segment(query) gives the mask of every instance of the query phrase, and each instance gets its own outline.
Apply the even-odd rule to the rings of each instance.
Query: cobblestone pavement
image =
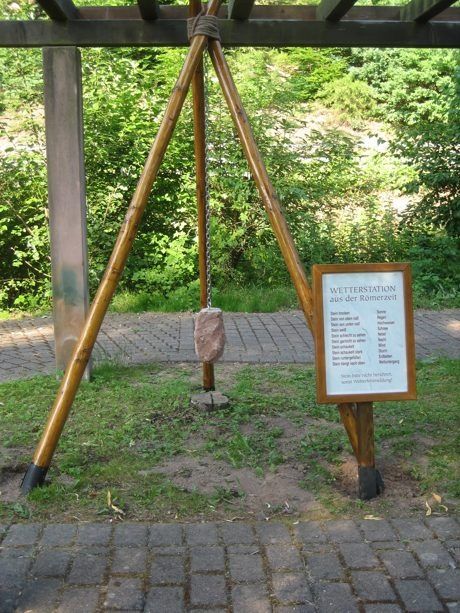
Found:
[[[142,363],[158,361],[183,362],[196,361],[193,344],[193,316],[189,314],[168,314],[144,313],[140,314],[109,314],[104,323],[95,350],[95,360],[113,360],[125,363]],[[222,360],[227,362],[304,363],[314,361],[312,340],[301,311],[286,311],[276,313],[262,314],[225,313],[227,344]],[[54,371],[54,353],[53,326],[51,318],[30,318],[15,320],[0,320],[0,381],[29,376],[39,373],[50,373]],[[448,310],[439,312],[419,310],[415,314],[416,346],[418,358],[440,355],[451,357],[460,357],[460,310]]]
[[[0,611],[40,612],[145,611],[156,613],[223,611],[239,613],[346,612],[376,613],[458,611],[460,596],[460,570],[455,566],[460,557],[460,529],[456,519],[436,516],[425,521],[410,519],[279,523],[165,524],[63,524],[59,525],[17,524],[3,529],[3,542],[0,537]]]

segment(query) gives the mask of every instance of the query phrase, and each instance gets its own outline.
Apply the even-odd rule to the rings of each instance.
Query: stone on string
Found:
[[[196,353],[201,362],[214,363],[223,355],[226,340],[224,326],[222,310],[218,308],[208,307],[202,309],[195,316],[194,340]]]

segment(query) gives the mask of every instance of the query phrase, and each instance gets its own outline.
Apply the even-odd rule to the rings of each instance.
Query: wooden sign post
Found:
[[[317,378],[317,400],[321,403],[338,403],[342,419],[358,462],[361,499],[372,498],[383,489],[383,481],[375,468],[373,414],[373,401],[415,399],[415,354],[410,265],[403,263],[377,264],[313,265],[313,285],[315,324],[315,347]]]

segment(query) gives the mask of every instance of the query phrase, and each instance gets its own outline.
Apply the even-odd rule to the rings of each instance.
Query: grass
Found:
[[[293,286],[263,287],[249,285],[244,287],[236,286],[231,286],[213,289],[213,304],[228,312],[276,312],[282,310],[299,308],[296,294]],[[159,292],[120,292],[116,294],[110,306],[110,311],[121,313],[160,312],[176,312],[195,311],[199,310],[199,286],[196,281],[187,286],[181,287],[166,294]],[[439,290],[435,293],[428,294],[414,287],[414,308],[437,310],[460,307],[460,292],[454,288],[449,290]],[[0,311],[0,320],[30,316],[41,316],[50,312],[43,308],[38,311]]]
[[[285,309],[298,308],[295,290],[291,287],[281,287],[265,288],[253,286],[243,287],[230,287],[224,289],[216,287],[213,291],[213,305],[229,312],[273,312]],[[111,310],[117,312],[140,312],[147,311],[168,312],[195,311],[199,310],[199,286],[196,282],[188,286],[179,288],[166,295],[156,292],[149,293],[145,292],[135,293],[124,292],[116,295],[111,306]]]
[[[152,519],[245,516],[244,501],[222,484],[211,493],[182,489],[166,476],[152,471],[155,466],[176,457],[213,458],[236,468],[247,467],[260,477],[284,465],[302,465],[305,469],[304,487],[313,492],[328,514],[354,515],[370,509],[341,487],[340,468],[350,454],[350,448],[334,406],[315,404],[314,369],[304,366],[217,366],[218,386],[232,398],[230,408],[217,414],[208,415],[189,406],[189,395],[199,388],[200,369],[193,365],[154,365],[127,368],[114,365],[105,365],[96,369],[93,382],[82,384],[49,473],[51,485],[33,491],[28,498],[9,502],[0,500],[0,522],[18,521],[22,519],[55,520],[101,518],[115,515],[107,503],[107,491],[129,519]],[[459,362],[450,359],[418,364],[419,401],[380,403],[376,409],[376,437],[378,454],[396,463],[402,479],[423,496],[435,491],[452,507],[460,495],[458,477],[458,386]],[[21,474],[29,461],[57,387],[55,377],[41,377],[0,384],[0,427],[2,434],[0,453],[0,476]],[[383,498],[373,504],[373,512],[397,512],[397,500]],[[288,419],[296,434],[288,437],[276,419]],[[418,497],[414,505],[424,508]],[[402,500],[403,510],[411,501]]]

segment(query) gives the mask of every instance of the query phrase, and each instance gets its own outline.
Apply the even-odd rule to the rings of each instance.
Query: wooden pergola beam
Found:
[[[234,19],[245,20],[249,18],[254,5],[255,0],[229,0],[228,7],[228,19]]]
[[[321,0],[321,1],[317,8],[317,18],[330,21],[338,21],[344,17],[353,6],[357,0]]]
[[[78,9],[74,4],[72,0],[37,0],[38,3],[50,18],[55,21],[64,22],[68,20],[79,19],[79,13]]]
[[[411,21],[415,21],[418,23],[425,23],[432,19],[439,14],[451,6],[457,0],[411,0],[409,3],[401,7],[400,12],[400,16],[402,20]]]
[[[425,24],[396,20],[392,21],[358,20],[345,19],[337,23],[315,20],[280,19],[276,20],[254,19],[243,21],[225,19],[219,22],[222,44],[228,47],[248,46],[257,47],[300,47],[305,46],[320,47],[447,48],[460,48],[460,9],[450,9],[457,18],[453,21],[431,21]],[[186,21],[181,19],[158,19],[150,22],[141,19],[97,20],[80,19],[63,23],[43,21],[0,21],[0,47],[24,47],[65,46],[92,47],[154,46],[187,47]]]
[[[142,19],[147,20],[154,20],[158,18],[159,14],[159,9],[158,4],[156,0],[137,0],[137,2]]]

